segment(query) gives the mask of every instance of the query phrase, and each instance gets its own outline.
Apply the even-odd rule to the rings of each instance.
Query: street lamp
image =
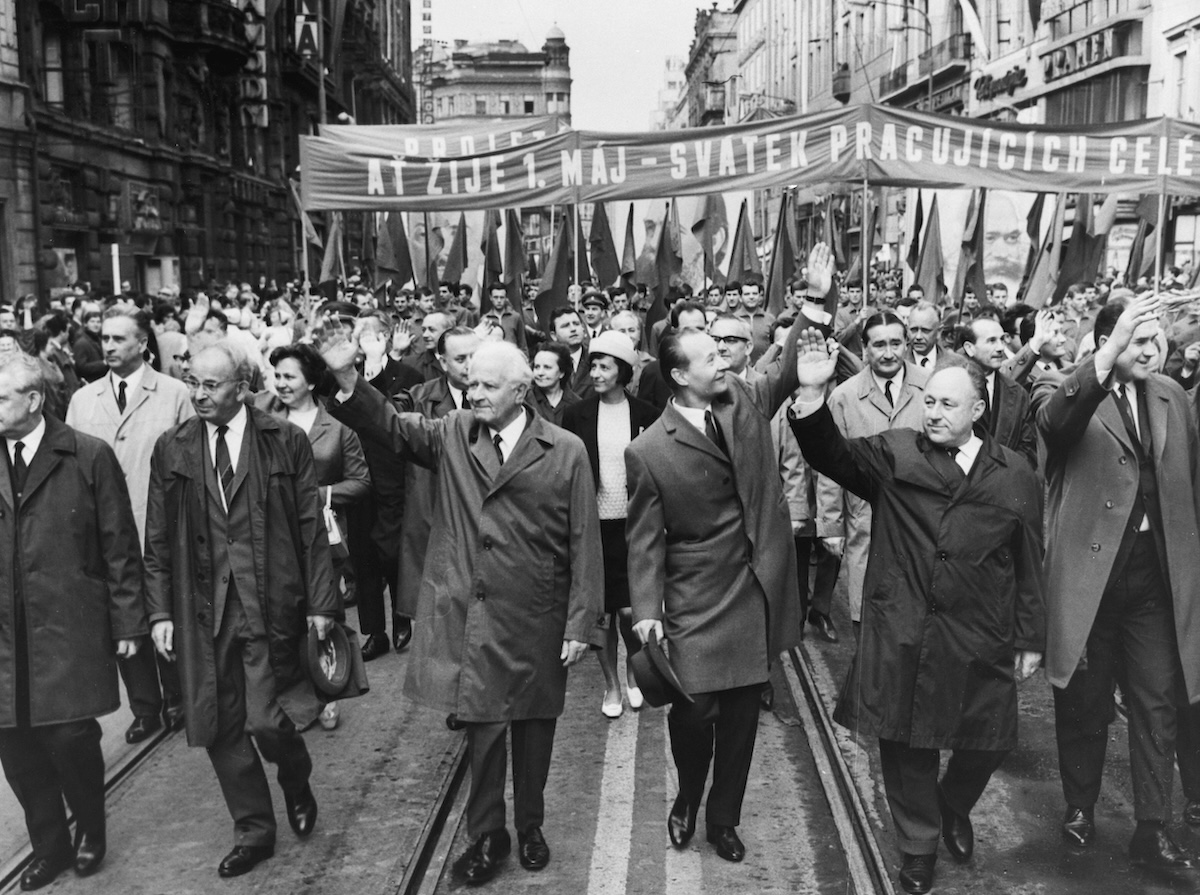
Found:
[[[857,2],[850,0],[849,5],[853,6],[873,8],[877,5],[899,8],[904,10],[906,14],[912,12],[921,16],[925,26],[923,30],[927,39],[927,51],[930,55],[930,67],[928,75],[927,96],[928,112],[933,113],[933,74],[932,35],[932,23],[928,13],[921,9],[901,2],[893,2],[893,0],[869,0],[869,2]]]

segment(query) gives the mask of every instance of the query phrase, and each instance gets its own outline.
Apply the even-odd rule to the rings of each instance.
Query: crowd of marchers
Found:
[[[135,744],[166,725],[206,749],[233,821],[233,847],[216,865],[220,877],[243,875],[274,854],[277,822],[262,758],[275,765],[289,823],[299,837],[312,832],[319,812],[304,729],[336,729],[340,704],[304,660],[322,641],[345,644],[345,606],[357,603],[363,661],[408,650],[404,693],[465,732],[471,780],[465,816],[471,844],[453,870],[471,886],[493,880],[513,848],[504,789],[511,760],[517,861],[528,872],[548,866],[554,827],[543,800],[569,668],[594,653],[604,673],[596,720],[665,705],[679,788],[666,812],[671,847],[687,849],[703,812],[705,837],[722,859],[741,862],[748,850],[738,831],[761,710],[773,707],[772,667],[807,632],[819,642],[852,638],[857,650],[834,713],[836,722],[875,740],[906,893],[931,890],[940,843],[956,862],[973,859],[972,809],[1008,753],[1018,747],[1018,685],[1043,668],[1052,691],[1064,809],[1058,832],[1069,849],[1093,848],[1109,727],[1118,708],[1127,716],[1135,821],[1128,858],[1150,868],[1189,869],[1195,859],[1171,837],[1174,766],[1181,771],[1184,822],[1200,818],[1200,486],[1200,445],[1194,384],[1200,362],[1200,304],[1169,276],[1160,291],[1069,283],[1061,301],[1034,309],[997,288],[944,305],[882,283],[868,295],[845,285],[827,246],[818,244],[772,314],[760,282],[672,288],[667,303],[650,302],[645,288],[605,289],[581,283],[539,317],[536,286],[515,307],[505,285],[373,290],[351,278],[332,299],[267,283],[153,296],[70,294],[0,308],[0,424],[8,475],[0,475],[0,533],[11,561],[0,579],[0,652],[9,671],[0,692],[0,764],[25,813],[33,854],[20,887],[37,890],[66,870],[94,874],[107,854],[100,717],[120,707],[119,672],[134,716],[125,738]],[[845,573],[849,630],[834,622],[835,582]]]

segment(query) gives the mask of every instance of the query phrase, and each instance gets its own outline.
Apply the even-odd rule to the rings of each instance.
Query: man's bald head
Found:
[[[961,363],[950,363],[938,367],[926,383],[924,391],[924,430],[930,441],[943,448],[961,446],[970,438],[974,424],[983,415],[986,384],[980,371],[970,366],[959,356],[954,357]]]

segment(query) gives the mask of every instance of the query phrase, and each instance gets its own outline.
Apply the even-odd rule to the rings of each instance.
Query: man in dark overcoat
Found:
[[[470,885],[490,881],[511,849],[504,797],[509,729],[513,740],[514,810],[521,866],[530,871],[545,868],[551,856],[543,833],[544,795],[557,719],[564,708],[567,668],[603,642],[603,570],[595,490],[586,452],[579,438],[543,420],[523,405],[533,376],[526,357],[514,344],[498,341],[479,345],[469,363],[468,396],[472,412],[455,411],[438,420],[399,411],[358,377],[350,362],[356,347],[351,340],[326,349],[325,357],[340,386],[330,412],[366,437],[389,441],[406,460],[437,471],[437,490],[405,691],[413,700],[453,716],[466,727],[472,781],[465,814],[473,844],[456,866]]]
[[[993,439],[1023,455],[1034,468],[1038,468],[1038,440],[1028,392],[1000,370],[1008,358],[1004,343],[1004,331],[999,322],[990,318],[978,318],[963,326],[962,351],[978,368],[985,381],[985,410],[977,425],[986,429]]]
[[[629,577],[635,633],[646,642],[652,633],[669,644],[670,661],[692,702],[676,701],[668,716],[672,752],[681,786],[668,816],[668,833],[678,848],[690,842],[711,764],[713,780],[706,808],[707,838],[726,861],[741,861],[746,853],[737,831],[757,731],[759,698],[777,656],[801,640],[796,562],[790,518],[778,474],[769,421],[795,387],[797,332],[789,333],[779,362],[752,386],[728,372],[714,340],[702,331],[665,335],[659,349],[659,365],[674,394],[659,419],[627,447]],[[822,243],[809,256],[809,292],[822,297],[832,282],[833,261]]]
[[[1034,673],[1041,659],[1044,641],[1040,484],[1027,459],[972,429],[984,410],[982,376],[958,357],[957,364],[938,371],[925,383],[923,430],[893,429],[869,438],[845,439],[825,402],[825,387],[834,372],[837,343],[809,330],[798,371],[801,386],[791,412],[793,431],[810,465],[872,504],[873,525],[862,607],[861,645],[841,692],[834,720],[854,732],[879,737],[881,770],[903,861],[899,882],[906,893],[925,893],[932,887],[939,833],[954,859],[970,860],[975,842],[969,814],[991,776],[1017,741],[1017,682]],[[940,749],[953,749],[945,775],[938,781]]]
[[[0,478],[0,618],[0,765],[25,814],[34,859],[20,876],[23,891],[42,888],[72,863],[80,876],[95,872],[104,856],[106,847],[104,771],[99,717],[120,708],[116,658],[133,656],[146,627],[137,530],[122,470],[112,449],[99,439],[83,434],[42,412],[47,383],[37,359],[19,352],[0,359],[0,441],[6,469]],[[72,845],[63,798],[75,816],[76,834]]]
[[[1193,859],[1173,841],[1165,825],[1170,820],[1177,724],[1176,706],[1200,700],[1200,443],[1186,394],[1176,382],[1155,372],[1160,355],[1157,299],[1144,298],[1102,307],[1094,324],[1097,351],[1069,373],[1058,387],[1035,387],[1038,423],[1046,445],[1049,494],[1046,570],[1049,594],[1047,672],[1054,691],[1060,774],[1067,806],[1062,827],[1063,840],[1075,847],[1089,847],[1094,839],[1094,806],[1100,791],[1115,685],[1119,683],[1129,710],[1129,746],[1136,827],[1129,849],[1132,861],[1154,867],[1189,867]]]
[[[305,837],[315,825],[317,806],[310,784],[311,760],[299,730],[313,722],[322,707],[299,661],[307,627],[315,626],[323,638],[342,608],[334,580],[309,439],[301,429],[244,403],[252,371],[238,350],[221,341],[194,356],[187,380],[197,416],[162,434],[152,454],[145,553],[148,610],[152,637],[161,654],[178,658],[189,745],[206,747],[234,822],[234,848],[217,866],[220,877],[240,876],[273,855],[277,827],[269,787],[258,753],[277,766],[289,822],[297,834]]]

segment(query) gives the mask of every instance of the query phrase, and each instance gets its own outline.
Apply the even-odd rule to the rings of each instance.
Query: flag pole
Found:
[[[575,261],[572,272],[573,280],[576,285],[580,285],[579,274],[581,269],[582,249],[582,223],[580,217],[580,205],[576,202],[573,207],[574,209],[574,229],[573,242],[575,246]]]
[[[1158,221],[1155,235],[1156,249],[1155,282],[1154,290],[1156,294],[1161,291],[1163,264],[1164,234],[1166,226],[1166,198],[1165,191],[1160,191],[1158,198]]]
[[[863,295],[862,306],[864,310],[869,306],[870,296],[870,282],[869,271],[870,261],[866,254],[868,245],[869,209],[869,188],[868,179],[864,176],[862,183],[862,206],[860,224],[860,254],[863,285]]]
[[[430,257],[429,232],[429,223],[428,212],[422,212],[423,218],[424,263],[426,283],[426,287],[432,290],[436,293],[438,289],[438,283],[429,283]],[[434,268],[436,271],[436,262]]]

